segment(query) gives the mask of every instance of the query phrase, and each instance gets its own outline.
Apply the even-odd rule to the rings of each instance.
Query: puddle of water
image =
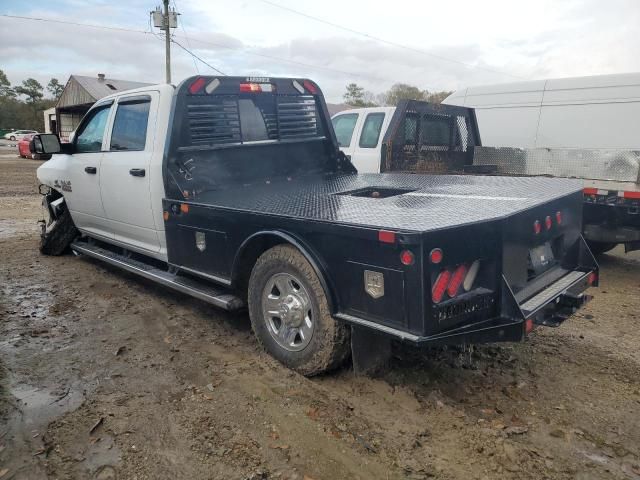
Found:
[[[78,390],[74,390],[73,386],[66,392],[60,395],[55,395],[46,390],[22,384],[13,386],[9,389],[9,393],[17,399],[21,412],[21,422],[30,429],[40,429],[47,426],[50,421],[68,411],[74,410],[80,406],[84,400],[83,394]]]

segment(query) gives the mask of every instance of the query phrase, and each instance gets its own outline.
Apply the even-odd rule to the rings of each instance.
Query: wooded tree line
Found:
[[[51,79],[45,88],[37,80],[30,78],[24,80],[18,85],[12,86],[5,73],[0,69],[0,129],[30,129],[44,131],[44,119],[42,111],[54,106],[65,87],[55,78]]]
[[[375,94],[366,90],[355,83],[351,83],[346,86],[346,91],[343,97],[346,104],[356,107],[389,106],[396,106],[399,101],[403,99],[428,101],[426,102],[440,103],[453,92],[448,91],[443,91],[431,92],[427,90],[422,90],[418,87],[402,83],[396,83],[386,92],[379,94]]]

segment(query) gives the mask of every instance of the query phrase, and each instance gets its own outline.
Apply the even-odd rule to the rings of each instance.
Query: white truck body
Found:
[[[366,107],[347,110],[340,112],[332,117],[332,121],[341,150],[349,157],[359,173],[380,173],[380,163],[382,144],[382,140],[396,109],[395,107]],[[375,118],[382,119],[382,123],[374,122]],[[377,134],[377,141],[373,141]]]
[[[163,261],[167,260],[162,204],[164,193],[162,166],[166,136],[168,131],[174,87],[170,85],[156,85],[119,93],[99,100],[89,113],[105,131],[100,150],[69,155],[58,154],[38,168],[38,177],[41,183],[48,185],[59,184],[77,229],[83,233]],[[122,105],[137,99],[148,99],[149,104],[147,125],[135,125],[139,132],[142,127],[146,131],[143,149],[121,150],[112,147],[112,136],[118,110]],[[92,120],[88,118],[83,121],[75,135],[90,134],[91,127],[84,126]],[[98,122],[96,112],[104,105],[106,119]],[[137,169],[145,171],[143,176],[134,176],[131,172]],[[133,121],[123,116],[122,122]],[[134,128],[125,122],[124,128]]]
[[[580,77],[500,84],[465,88],[457,91],[444,100],[444,104],[471,107],[475,110],[483,145],[495,147],[604,149],[640,150],[640,129],[637,122],[640,117],[640,73]]]

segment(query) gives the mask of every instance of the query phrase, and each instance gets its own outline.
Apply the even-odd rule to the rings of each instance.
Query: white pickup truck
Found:
[[[310,376],[335,367],[351,355],[356,370],[364,370],[389,356],[391,339],[417,344],[460,344],[524,340],[536,325],[557,326],[589,299],[584,290],[598,282],[598,268],[580,233],[581,185],[570,180],[409,175],[359,174],[338,146],[321,90],[308,79],[196,76],[176,86],[158,85],[120,93],[97,101],[82,120],[71,143],[61,145],[56,134],[35,135],[31,145],[35,154],[56,154],[37,171],[50,219],[43,224],[41,252],[59,255],[69,248],[231,311],[247,307],[256,337],[268,352],[288,366]]]

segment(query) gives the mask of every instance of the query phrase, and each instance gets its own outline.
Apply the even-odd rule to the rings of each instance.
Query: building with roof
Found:
[[[98,74],[97,77],[71,75],[55,107],[56,112],[53,131],[59,134],[62,141],[68,141],[69,134],[75,130],[83,116],[96,101],[111,94],[151,85],[146,83],[107,78],[104,74]]]

